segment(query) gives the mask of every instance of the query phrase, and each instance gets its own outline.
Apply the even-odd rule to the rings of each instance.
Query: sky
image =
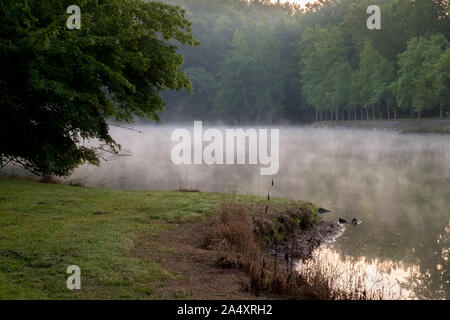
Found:
[[[303,6],[303,8],[305,4],[309,2],[314,2],[317,0],[288,0],[290,1],[286,0],[281,0],[281,2],[294,2],[299,4]]]

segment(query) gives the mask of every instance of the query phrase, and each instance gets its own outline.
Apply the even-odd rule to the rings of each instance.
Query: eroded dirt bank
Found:
[[[232,204],[223,206],[215,217],[202,222],[174,225],[162,235],[157,237],[144,237],[135,242],[135,248],[132,253],[133,257],[140,259],[148,259],[162,265],[173,274],[172,278],[159,287],[154,289],[159,296],[170,299],[177,298],[212,299],[246,299],[265,298],[328,299],[327,292],[313,284],[307,284],[294,273],[293,264],[300,259],[308,259],[314,249],[321,244],[332,240],[342,232],[343,228],[340,224],[321,220],[315,205],[305,204],[297,207],[259,206],[250,207]]]

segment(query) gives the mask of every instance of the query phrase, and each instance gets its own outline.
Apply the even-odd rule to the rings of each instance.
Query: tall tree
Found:
[[[417,112],[419,118],[423,112],[434,107],[439,103],[438,98],[433,91],[433,67],[437,62],[448,45],[448,41],[441,33],[427,38],[413,38],[408,43],[407,50],[399,56],[399,76],[395,86],[396,97],[400,108]]]
[[[250,123],[266,121],[270,121],[279,117],[284,98],[284,83],[280,71],[283,70],[279,55],[280,42],[274,37],[273,32],[266,23],[258,26],[250,23],[247,27],[246,38],[241,30],[236,30],[231,44],[232,48],[219,73],[220,79],[218,93],[216,99],[216,106],[228,120],[237,120],[244,123]]]
[[[2,0],[0,7],[0,102],[2,113],[0,120],[0,159],[2,163],[13,161],[20,163],[34,173],[67,175],[78,165],[86,161],[95,164],[99,164],[98,149],[105,149],[116,154],[120,147],[108,133],[108,121],[132,121],[135,116],[158,119],[157,111],[164,109],[164,102],[159,94],[161,90],[190,88],[190,82],[185,73],[180,70],[183,60],[172,40],[191,45],[197,44],[191,33],[190,22],[184,18],[184,9],[165,4],[140,0],[81,1],[82,26],[80,30],[67,30],[66,25],[66,8],[74,2],[66,0]],[[90,148],[84,143],[93,139],[100,140],[100,146]]]
[[[432,74],[433,81],[433,85],[434,93],[438,98],[439,108],[440,114],[440,118],[443,118],[444,112],[450,109],[450,48],[447,48],[445,52],[440,56],[439,60],[436,65],[433,69],[433,76]]]
[[[317,112],[335,112],[335,119],[339,119],[339,111],[340,103],[334,103],[333,102],[333,97],[336,102],[334,86],[335,82],[334,76],[337,70],[332,67],[337,63],[344,62],[348,54],[348,50],[341,32],[337,27],[329,28],[317,27],[314,29],[307,29],[304,34],[301,45],[303,48],[302,54],[303,56],[300,62],[300,66],[303,84],[302,89],[307,103],[313,107]]]

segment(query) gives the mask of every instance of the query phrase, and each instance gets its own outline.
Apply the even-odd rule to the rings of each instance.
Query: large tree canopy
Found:
[[[443,91],[440,91],[433,86],[433,78],[442,78],[445,74],[446,69],[440,67],[438,63],[445,50],[449,47],[448,40],[441,34],[437,34],[427,38],[412,38],[408,43],[407,50],[399,56],[399,76],[396,85],[396,93],[400,108],[406,109],[410,106],[414,106],[414,111],[418,112],[419,114],[427,109],[439,104],[441,98],[445,96]]]
[[[0,167],[10,161],[20,163],[32,172],[43,174],[68,175],[75,167],[84,162],[98,164],[98,148],[87,147],[85,143],[90,140],[100,141],[100,148],[116,153],[120,148],[108,133],[108,121],[131,121],[137,116],[158,120],[157,112],[164,108],[164,102],[159,95],[160,91],[168,89],[180,90],[184,88],[191,91],[191,84],[185,73],[180,70],[184,58],[177,53],[177,42],[184,45],[195,45],[199,43],[192,36],[190,22],[184,17],[185,11],[178,7],[156,2],[147,2],[143,0],[98,0],[94,1],[52,0],[1,0],[0,8]],[[67,30],[66,21],[69,16],[66,12],[67,6],[78,4],[81,9],[81,30]]]

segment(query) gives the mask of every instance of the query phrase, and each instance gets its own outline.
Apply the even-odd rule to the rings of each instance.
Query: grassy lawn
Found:
[[[133,258],[130,253],[134,246],[134,241],[143,235],[159,235],[173,225],[206,218],[214,214],[216,208],[228,201],[262,204],[268,202],[265,198],[253,196],[243,196],[207,193],[168,192],[150,191],[121,191],[60,185],[46,184],[10,179],[0,179],[0,299],[159,299],[153,291],[155,287],[162,286],[167,279],[174,279],[183,275],[172,274],[162,266],[147,260]],[[67,277],[66,270],[69,265],[78,265],[81,270],[81,290],[68,290],[66,286]],[[297,202],[278,199],[270,199],[271,205],[292,205]]]

